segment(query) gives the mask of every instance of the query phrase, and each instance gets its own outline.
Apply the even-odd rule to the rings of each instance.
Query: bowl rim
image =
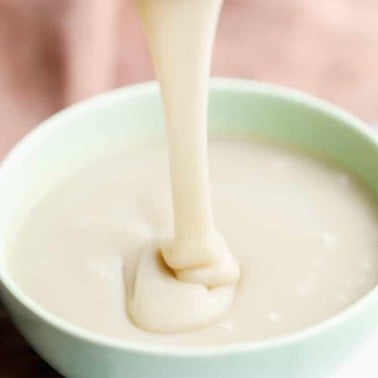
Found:
[[[32,313],[50,326],[61,332],[85,342],[108,348],[120,350],[127,352],[166,357],[194,358],[211,357],[261,351],[280,348],[299,343],[328,331],[339,325],[343,324],[374,304],[378,303],[378,285],[353,304],[334,316],[303,330],[281,336],[258,341],[244,341],[227,344],[196,347],[188,346],[172,347],[134,341],[121,340],[101,335],[71,323],[51,313],[35,302],[17,286],[4,267],[0,265],[0,281],[12,296]],[[243,79],[229,78],[213,78],[210,83],[211,91],[225,91],[246,94],[256,94],[297,103],[312,109],[332,116],[342,122],[344,127],[351,128],[370,142],[378,149],[378,133],[368,127],[359,119],[338,107],[313,96],[291,88],[279,85]],[[41,123],[34,129],[25,135],[11,150],[4,159],[0,168],[0,182],[7,170],[12,170],[13,161],[19,158],[28,151],[39,138],[49,132],[49,125],[56,127],[64,127],[64,120],[88,112],[99,106],[106,106],[119,98],[126,99],[153,93],[158,91],[158,84],[154,81],[135,84],[114,90],[82,101],[58,112]]]

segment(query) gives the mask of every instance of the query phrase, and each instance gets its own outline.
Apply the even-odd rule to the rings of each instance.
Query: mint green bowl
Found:
[[[118,90],[76,105],[53,116],[21,141],[6,158],[0,170],[0,271],[2,299],[18,329],[40,355],[64,376],[74,378],[116,378],[120,377],[141,378],[252,378],[309,378],[326,376],[338,368],[347,357],[366,339],[378,322],[378,291],[377,287],[344,312],[316,326],[295,334],[261,342],[246,342],[224,346],[200,348],[184,348],[151,346],[128,341],[117,341],[87,331],[54,316],[40,307],[21,291],[8,272],[5,261],[7,239],[11,233],[18,210],[30,204],[35,193],[47,190],[59,177],[108,151],[134,142],[141,134],[162,133],[163,127],[161,107],[156,84],[149,83]],[[378,136],[356,118],[333,106],[311,97],[289,89],[246,81],[221,79],[212,81],[210,108],[210,128],[212,132],[233,133],[254,133],[300,146],[339,161],[360,176],[378,197]]]

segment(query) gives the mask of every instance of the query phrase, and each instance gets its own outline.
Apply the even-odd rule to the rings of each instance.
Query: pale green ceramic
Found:
[[[326,376],[333,371],[366,339],[378,322],[378,288],[374,289],[357,303],[336,317],[305,331],[279,339],[207,348],[186,349],[151,346],[111,340],[76,327],[49,314],[19,290],[7,271],[5,260],[7,239],[10,235],[18,208],[29,206],[32,196],[45,190],[74,166],[78,166],[109,150],[130,143],[142,133],[163,133],[161,108],[156,84],[145,84],[119,90],[82,103],[57,114],[27,136],[8,156],[0,170],[0,274],[2,285],[2,298],[17,327],[38,353],[64,376],[75,378],[129,377],[134,378],[247,378],[309,378]],[[378,196],[378,137],[356,118],[324,102],[294,91],[269,85],[235,80],[217,80],[212,83],[210,111],[210,128],[225,133],[253,132],[273,139],[286,141],[317,152],[337,160],[358,174]]]

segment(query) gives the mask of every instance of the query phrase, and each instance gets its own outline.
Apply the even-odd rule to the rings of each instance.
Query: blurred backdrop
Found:
[[[19,138],[44,118],[64,107],[86,97],[123,85],[153,79],[153,74],[144,39],[130,0],[0,0],[0,159]],[[344,107],[369,122],[378,121],[378,0],[226,0],[222,15],[214,53],[213,74],[250,78],[288,85],[322,97]],[[0,306],[0,377],[58,377],[55,373],[36,356],[15,331]]]
[[[120,86],[154,78],[144,39],[130,0],[0,0],[0,158],[27,131],[42,119],[65,106],[88,96]],[[368,121],[378,120],[378,76],[376,72],[378,65],[378,0],[331,0],[327,1],[301,0],[226,0],[221,20],[214,53],[213,73],[219,75],[245,77],[288,85],[317,95],[342,106]]]

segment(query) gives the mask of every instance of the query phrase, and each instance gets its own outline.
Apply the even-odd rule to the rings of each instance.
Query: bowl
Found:
[[[164,132],[161,106],[157,83],[147,83],[117,90],[75,105],[53,116],[27,135],[8,155],[0,169],[0,275],[2,300],[18,329],[31,345],[49,364],[66,377],[79,378],[129,377],[140,378],[168,378],[181,377],[222,378],[245,377],[268,378],[323,377],[335,371],[367,338],[378,322],[378,290],[377,286],[357,302],[338,315],[308,329],[279,338],[208,347],[175,347],[151,345],[108,338],[83,329],[51,314],[22,292],[7,270],[5,259],[7,252],[7,241],[15,227],[19,213],[32,203],[39,194],[46,191],[61,177],[111,150],[131,145],[143,134],[160,134]],[[254,133],[269,139],[292,144],[337,161],[359,176],[378,198],[378,136],[359,120],[334,106],[294,90],[262,83],[230,79],[217,79],[212,81],[210,94],[209,127],[211,133]]]

